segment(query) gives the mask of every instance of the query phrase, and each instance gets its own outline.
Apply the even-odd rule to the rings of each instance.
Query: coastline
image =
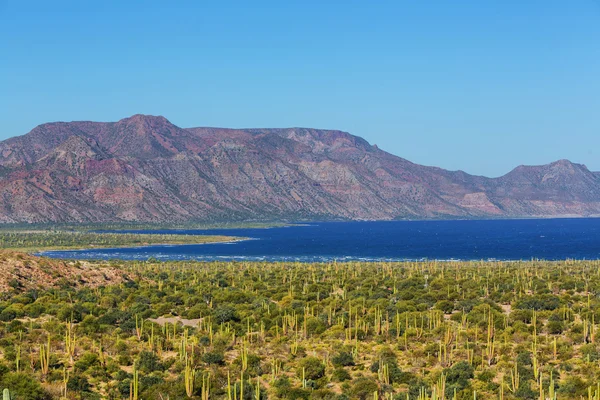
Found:
[[[234,243],[245,240],[249,240],[250,238],[234,236],[208,235],[167,235],[173,236],[173,240],[160,240],[156,242],[148,241],[139,242],[126,240],[121,243],[112,243],[100,244],[96,243],[84,244],[50,245],[44,246],[34,245],[14,246],[0,247],[0,251],[16,251],[31,254],[39,255],[45,252],[54,251],[79,251],[105,249],[134,248],[141,248],[153,246],[174,246],[189,245],[212,244],[223,244]],[[103,236],[104,234],[99,233],[95,235]],[[147,236],[154,236],[154,234],[147,234]],[[78,233],[72,233],[72,235],[78,235]],[[139,237],[143,235],[133,234]],[[120,234],[111,234],[114,235],[122,235]]]

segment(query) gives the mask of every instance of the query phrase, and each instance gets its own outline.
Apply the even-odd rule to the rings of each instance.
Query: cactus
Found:
[[[510,390],[514,393],[519,389],[520,377],[519,375],[517,363],[515,361],[514,370],[511,370],[511,385]]]
[[[304,366],[302,369],[302,388],[304,388],[304,390],[307,386],[307,382],[305,378],[305,373],[306,371]]]
[[[141,338],[143,334],[144,326],[144,322],[143,318],[139,318],[137,314],[136,314],[135,318],[136,328],[135,326],[136,333],[138,340],[141,340]]]
[[[72,322],[68,322],[66,325],[65,337],[64,338],[65,351],[69,357],[69,361],[73,362],[75,351],[75,344],[76,340],[75,336]]]
[[[66,370],[66,368],[63,368],[63,397],[66,398],[67,398],[67,387],[69,379],[69,371]]]
[[[244,397],[244,371],[242,370],[240,374],[240,399],[243,399]]]
[[[44,376],[48,375],[50,362],[50,338],[48,335],[48,341],[46,345],[40,345],[40,351],[39,353],[41,369],[42,373]]]
[[[227,400],[233,400],[232,394],[232,390],[230,373],[231,372],[227,371]]]
[[[186,393],[188,397],[193,397],[196,372],[191,363],[189,360],[186,360],[186,364],[184,372],[184,377],[185,387]]]
[[[201,398],[203,400],[209,400],[210,396],[210,373],[205,374],[207,375],[203,375],[202,379]]]
[[[390,381],[389,366],[387,363],[383,364],[384,363],[380,360],[379,364],[378,375],[379,380],[384,383],[388,385],[390,384]]]
[[[242,368],[243,370],[247,370],[248,366],[248,349],[246,341],[244,340],[242,344],[241,358],[242,364]]]
[[[552,400],[557,400],[557,397],[555,389],[555,385],[552,372],[551,370],[550,376],[549,395],[549,399]]]
[[[271,383],[274,383],[277,376],[278,376],[281,369],[281,363],[279,360],[275,359],[274,358],[271,362]]]
[[[16,345],[18,346],[15,346],[16,355],[15,356],[15,364],[16,372],[19,373],[20,371],[21,352],[21,345]]]
[[[138,400],[139,398],[139,375],[138,371],[134,369],[133,374],[133,378],[131,382],[130,383],[130,400]]]
[[[3,391],[3,400],[11,400],[10,392],[9,389],[5,388]]]

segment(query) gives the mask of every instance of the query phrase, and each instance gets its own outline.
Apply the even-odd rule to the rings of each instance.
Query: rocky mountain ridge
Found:
[[[600,215],[600,173],[589,171],[585,166],[564,160],[541,166],[520,166],[500,178],[489,178],[415,164],[379,149],[361,138],[341,131],[300,128],[268,129],[179,128],[163,117],[136,115],[111,123],[87,122],[59,122],[40,125],[27,134],[0,142],[0,222],[94,222],[125,221],[158,222],[341,219],[378,220],[432,218],[501,218],[589,216]]]

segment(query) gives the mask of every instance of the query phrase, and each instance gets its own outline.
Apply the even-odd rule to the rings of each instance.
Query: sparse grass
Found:
[[[225,242],[240,240],[242,238],[216,235],[188,235],[121,233],[103,233],[64,231],[0,231],[0,249],[7,249],[28,252],[35,252],[49,250],[62,250],[92,248],[127,247],[162,244],[195,244]]]

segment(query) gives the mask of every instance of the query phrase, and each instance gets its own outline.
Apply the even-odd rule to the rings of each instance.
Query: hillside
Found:
[[[499,178],[487,178],[418,165],[383,151],[360,138],[344,132],[301,128],[265,129],[179,128],[163,117],[136,115],[113,123],[83,122],[59,122],[40,125],[27,134],[0,142],[0,222],[98,222],[121,221],[157,222],[334,219],[476,218],[587,216],[600,215],[600,176],[583,166],[563,160],[544,166],[521,166]]]
[[[38,257],[18,252],[0,250],[0,292],[6,294],[12,289],[18,291],[38,289],[47,289],[53,287],[72,287],[76,288],[87,287],[95,287],[120,284],[129,278],[119,269],[107,265],[93,264],[86,262],[69,262]]]

